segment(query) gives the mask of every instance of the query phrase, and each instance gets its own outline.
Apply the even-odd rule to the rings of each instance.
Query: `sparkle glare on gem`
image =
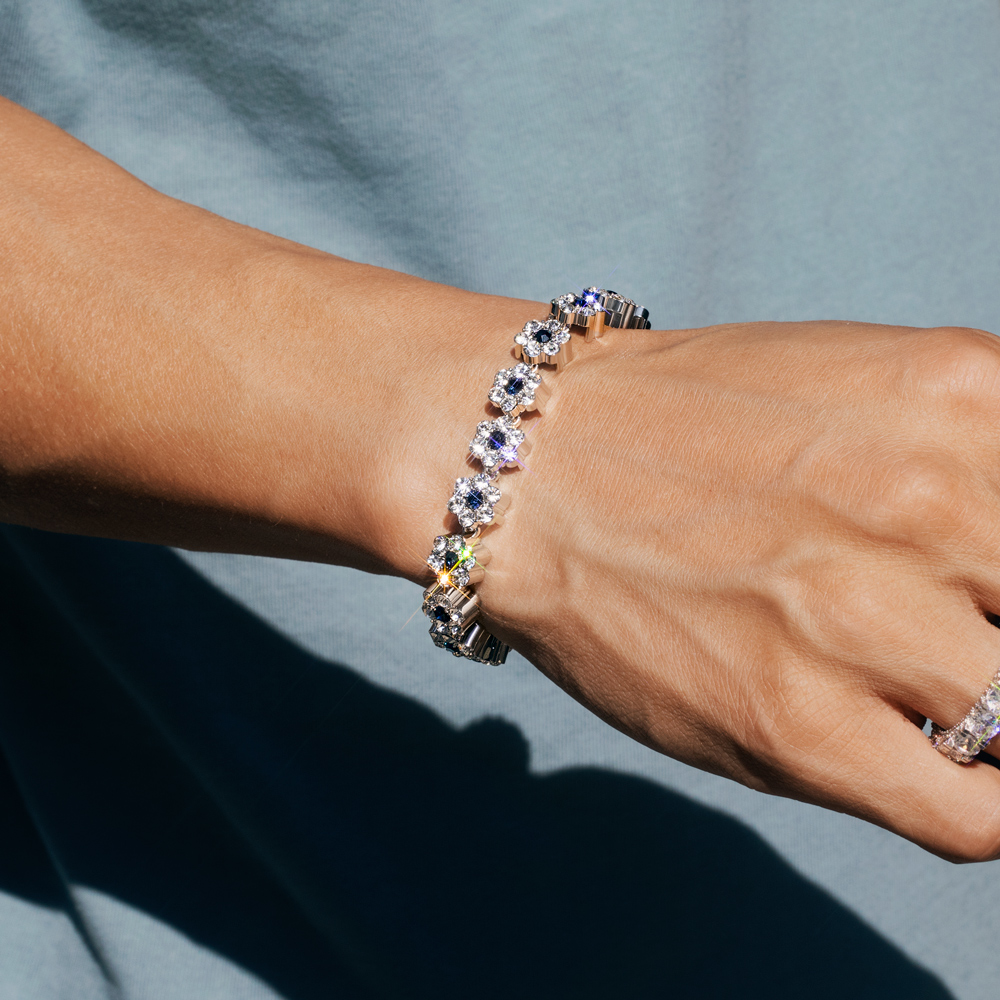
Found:
[[[441,588],[463,588],[469,584],[469,569],[476,565],[476,560],[472,549],[461,535],[438,536],[435,540],[432,552],[427,559],[427,563],[435,574]],[[454,509],[450,503],[448,509]]]

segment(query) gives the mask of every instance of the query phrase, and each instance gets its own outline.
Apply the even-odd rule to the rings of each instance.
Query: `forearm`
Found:
[[[55,127],[6,101],[0,105],[0,295],[5,306],[0,322],[0,518],[54,530],[89,533],[179,545],[324,560],[416,576],[429,538],[440,529],[441,496],[448,494],[464,427],[481,412],[481,386],[509,350],[510,329],[539,312],[537,304],[482,296],[343,260],[230,222],[157,193]]]
[[[947,856],[974,860],[1000,853],[1000,778],[991,767],[960,768],[936,752],[919,730],[924,718],[953,727],[984,692],[1000,661],[1000,635],[987,618],[1000,609],[997,463],[982,430],[997,423],[1000,346],[983,332],[814,324],[737,324],[698,331],[617,331],[584,346],[568,369],[542,374],[556,392],[532,439],[531,472],[504,476],[512,513],[489,546],[495,555],[478,590],[482,621],[603,718],[660,751],[751,785],[866,816]],[[511,337],[540,304],[477,295],[334,258],[242,227],[157,194],[52,127],[8,105],[0,105],[0,291],[6,309],[0,321],[0,517],[41,527],[214,549],[332,561],[421,579],[432,537],[458,528],[444,510],[494,375],[511,357]]]

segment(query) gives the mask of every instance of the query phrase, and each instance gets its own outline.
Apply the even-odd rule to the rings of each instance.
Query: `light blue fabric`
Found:
[[[869,825],[800,804],[767,798],[655,755],[598,722],[516,656],[503,671],[482,670],[434,651],[411,616],[419,592],[409,584],[327,567],[159,550],[10,530],[3,537],[5,627],[0,632],[0,739],[9,772],[0,775],[0,999],[174,998],[732,996],[984,997],[996,991],[999,867],[954,868]],[[991,0],[601,2],[264,3],[260,0],[0,0],[0,92],[38,111],[160,189],[227,216],[340,254],[473,289],[540,299],[582,283],[610,283],[649,306],[656,327],[740,320],[833,318],[1000,329],[1000,8]],[[968,924],[969,899],[983,914]]]

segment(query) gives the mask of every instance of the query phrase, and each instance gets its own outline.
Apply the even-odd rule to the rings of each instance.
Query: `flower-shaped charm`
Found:
[[[470,453],[481,462],[484,469],[488,472],[518,462],[518,449],[524,441],[525,433],[517,429],[510,417],[504,416],[492,421],[485,421],[478,424],[476,434],[469,447]]]
[[[497,372],[493,387],[489,390],[488,398],[503,411],[513,416],[522,410],[536,408],[536,394],[542,383],[541,376],[528,365],[521,362],[512,367]]]
[[[568,328],[557,320],[551,319],[541,322],[532,320],[526,323],[521,333],[514,337],[521,357],[532,364],[543,362],[556,364],[559,368],[571,359],[571,335]]]
[[[477,560],[472,547],[464,535],[440,535],[435,539],[432,552],[426,560],[428,565],[434,572],[440,587],[464,588],[477,581],[474,577],[482,577],[482,571],[477,569]],[[474,578],[470,580],[470,570]]]
[[[604,290],[594,287],[588,287],[580,293],[567,293],[552,301],[551,317],[557,321],[568,326],[581,326],[587,329],[587,340],[590,341],[603,332],[604,322]]]
[[[501,499],[501,491],[493,485],[485,474],[481,473],[471,477],[457,479],[453,496],[448,503],[448,509],[456,514],[463,529],[468,530],[480,525],[485,525],[493,522],[496,506]]]
[[[425,592],[425,598],[422,604],[422,611],[431,621],[430,634],[434,637],[440,637],[446,639],[458,639],[477,616],[479,611],[478,598],[474,595],[467,595],[456,589],[439,589],[435,587]]]
[[[581,293],[568,293],[558,297],[556,303],[560,310],[578,316],[581,320],[594,315],[603,310],[602,298],[602,290],[596,287],[585,288]]]

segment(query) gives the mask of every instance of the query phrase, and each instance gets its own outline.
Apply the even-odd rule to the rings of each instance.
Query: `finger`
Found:
[[[1000,613],[1000,465],[994,448],[988,455],[958,455],[954,449],[926,446],[919,452],[893,456],[882,454],[871,456],[862,495],[855,498],[851,519],[870,537],[878,538],[900,554],[917,554],[927,570],[936,573],[942,582],[962,586],[975,596],[980,607]]]
[[[887,684],[887,690],[895,689],[895,697],[890,697],[910,720],[922,726],[922,716],[946,730],[965,719],[1000,671],[1000,630],[975,606],[960,599],[960,605],[944,627],[931,630],[923,637],[926,643],[912,665],[895,684]],[[983,751],[1000,759],[1000,736],[996,736]]]
[[[953,861],[986,861],[1000,856],[1000,770],[980,761],[966,766],[954,763],[935,750],[926,736],[891,705],[857,706],[866,723],[849,741],[828,740],[808,759],[809,783],[822,790],[820,803],[835,807],[894,831],[938,855]]]
[[[822,604],[817,594],[807,600],[812,609],[822,608],[808,620],[814,629],[812,655],[815,660],[840,663],[840,679],[861,695],[869,695],[899,707],[913,719],[923,716],[946,728],[963,718],[991,681],[1000,665],[1000,630],[990,624],[963,586],[935,581],[924,567],[894,559],[887,565],[884,559],[861,551],[851,562],[850,575],[831,585],[829,573],[822,579],[837,599]]]
[[[893,560],[893,572],[887,573],[883,560],[862,556],[853,561],[851,578],[840,588],[835,605],[820,623],[822,639],[816,652],[841,663],[840,679],[859,693],[891,704],[920,729],[927,718],[946,729],[963,719],[981,696],[1000,668],[1000,629],[992,626],[962,586],[943,586],[917,567]]]
[[[965,604],[959,596],[950,614],[938,616],[939,628],[920,630],[918,649],[911,646],[907,651],[910,661],[906,668],[887,677],[883,690],[886,700],[927,718],[943,728],[949,728],[964,718],[994,678],[1000,665],[1000,633],[971,602]]]

